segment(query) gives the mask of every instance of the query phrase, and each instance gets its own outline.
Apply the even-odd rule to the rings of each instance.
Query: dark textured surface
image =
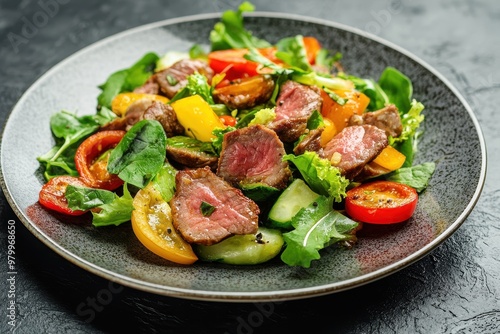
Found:
[[[494,168],[498,163],[500,140],[497,129],[500,118],[496,110],[499,102],[498,54],[500,7],[496,2],[443,1],[416,4],[409,1],[374,1],[370,2],[312,1],[307,3],[292,1],[277,3],[254,1],[259,11],[281,11],[337,21],[368,31],[406,48],[432,65],[457,87],[473,108],[485,134],[488,151],[489,172],[482,195],[476,207],[459,230],[428,256],[400,272],[360,288],[328,296],[289,302],[258,304],[230,304],[188,301],[157,296],[112,284],[63,260],[30,234],[18,220],[2,195],[1,202],[2,224],[0,246],[2,257],[2,285],[9,289],[7,259],[7,229],[9,219],[14,221],[16,230],[16,327],[8,325],[7,289],[2,288],[1,320],[0,329],[23,333],[44,332],[55,333],[86,333],[115,332],[124,325],[132,332],[205,333],[239,333],[282,332],[286,329],[313,328],[315,332],[370,333],[496,333],[500,322],[499,229],[499,177]],[[26,21],[41,20],[42,5],[51,1],[1,1],[0,6],[0,107],[2,124],[16,101],[34,80],[55,64],[86,45],[128,28],[163,19],[205,12],[212,12],[236,7],[237,1],[130,2],[112,2],[88,1],[84,4],[61,0],[57,13],[40,24],[23,43],[16,46],[7,39],[9,33],[21,34]]]

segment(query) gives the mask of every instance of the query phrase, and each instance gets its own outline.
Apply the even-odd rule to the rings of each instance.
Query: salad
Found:
[[[95,114],[80,116],[64,110],[51,116],[50,123],[55,145],[49,152],[38,157],[46,182],[39,192],[39,203],[45,208],[67,217],[87,215],[95,228],[131,224],[133,233],[146,248],[169,261],[187,265],[200,261],[214,261],[237,265],[259,264],[278,257],[289,266],[311,267],[312,261],[320,259],[322,248],[356,245],[356,233],[365,224],[397,224],[406,222],[412,216],[418,201],[418,194],[426,188],[435,168],[434,163],[413,164],[423,121],[423,104],[413,99],[411,80],[395,68],[387,67],[377,80],[352,75],[341,66],[341,54],[323,48],[319,37],[298,35],[271,42],[254,36],[244,26],[244,13],[255,10],[251,3],[244,1],[236,11],[226,11],[210,33],[208,50],[197,44],[186,52],[172,51],[162,56],[150,51],[130,67],[111,74],[101,87]]]

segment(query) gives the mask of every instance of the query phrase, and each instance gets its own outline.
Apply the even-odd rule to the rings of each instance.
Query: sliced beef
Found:
[[[136,123],[141,120],[144,113],[152,104],[153,100],[145,98],[146,99],[141,99],[131,104],[127,109],[124,116],[116,118],[109,123],[100,128],[102,130],[128,130]]]
[[[171,106],[158,101],[153,101],[151,105],[142,113],[141,119],[156,120],[161,124],[168,138],[173,136],[183,134],[185,131],[184,127],[178,122],[177,117],[175,112]]]
[[[318,129],[310,130],[297,146],[293,150],[295,155],[301,155],[307,151],[320,152],[322,148],[321,145],[321,135],[325,128],[320,128]]]
[[[402,134],[402,124],[400,116],[398,110],[396,106],[391,104],[379,110],[371,112],[366,112],[361,115],[353,115],[349,120],[349,125],[359,125],[366,124],[373,125],[385,131],[387,136],[398,137]]]
[[[361,182],[370,178],[372,178],[380,176],[386,174],[390,172],[391,171],[373,162],[370,162],[363,166],[363,167],[360,173],[355,176],[354,181]]]
[[[293,81],[287,81],[282,86],[277,100],[277,104],[275,109],[276,117],[274,121],[269,124],[269,128],[275,131],[283,142],[294,142],[304,133],[307,127],[307,121],[314,110],[320,111],[322,106],[322,99],[319,90],[315,87],[303,85]]]
[[[216,103],[221,103],[232,109],[248,109],[260,104],[267,102],[270,98],[274,89],[274,82],[270,75],[258,75],[253,77],[238,79],[231,82],[227,85],[214,90],[213,96]]]
[[[332,164],[340,169],[342,174],[347,178],[352,180],[356,175],[360,173],[364,166],[375,158],[388,144],[388,140],[384,131],[372,125],[361,125],[357,126],[349,126],[345,128],[327,143],[321,152],[321,156],[330,160]]]
[[[234,186],[238,187],[245,184],[262,183],[280,189],[284,189],[288,183],[291,175],[288,162],[282,161],[285,151],[283,144],[276,135],[276,133],[262,125],[255,125],[226,133],[224,137],[218,165],[217,174]]]
[[[210,83],[213,76],[213,70],[209,67],[207,62],[200,60],[188,59],[184,59],[175,63],[170,67],[154,74],[154,79],[158,84],[161,92],[169,98],[172,98],[178,91],[186,86],[187,82],[187,77],[197,72],[207,77],[208,82]]]
[[[134,90],[135,93],[139,93],[150,94],[161,95],[160,87],[154,75],[152,75],[142,86],[138,87]]]
[[[210,245],[217,243],[232,235],[256,233],[258,228],[258,222],[259,208],[256,203],[244,196],[240,190],[233,187],[228,183],[214,174],[209,167],[179,171],[176,175],[176,192],[170,203],[173,217],[173,225],[182,235],[185,240],[191,243]],[[212,213],[207,208],[213,209]]]
[[[168,159],[175,162],[183,167],[192,168],[198,168],[208,166],[214,171],[217,169],[218,160],[218,156],[210,153],[203,150],[203,145],[206,144],[195,139],[183,136],[176,136],[172,137],[168,137],[167,140],[166,154]]]

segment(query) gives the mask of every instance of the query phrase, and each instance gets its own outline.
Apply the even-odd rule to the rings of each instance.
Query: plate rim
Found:
[[[352,289],[370,283],[388,276],[418,261],[444,242],[448,238],[460,227],[473,210],[478,201],[485,184],[487,165],[487,152],[483,132],[475,114],[467,101],[455,86],[451,82],[432,66],[422,59],[404,48],[378,36],[355,27],[333,21],[296,14],[264,11],[257,11],[250,13],[245,13],[245,17],[260,18],[271,18],[300,21],[329,27],[365,37],[390,48],[400,53],[414,61],[437,77],[458,99],[467,112],[473,124],[477,134],[481,151],[481,167],[477,185],[469,203],[455,220],[441,233],[420,249],[404,258],[369,273],[342,281],[311,287],[273,291],[249,292],[213,291],[197,290],[167,286],[160,284],[147,282],[120,274],[92,263],[62,247],[54,241],[34,224],[18,206],[16,200],[11,194],[9,187],[4,178],[3,159],[3,147],[5,130],[10,126],[10,120],[14,110],[49,76],[68,62],[109,42],[138,32],[188,22],[220,18],[221,12],[191,15],[157,21],[130,28],[106,37],[88,45],[66,57],[50,68],[33,82],[29,86],[15,103],[9,112],[2,129],[0,141],[0,182],[5,198],[18,218],[31,233],[46,246],[71,263],[83,269],[109,281],[150,293],[171,297],[204,301],[235,302],[266,302],[291,300],[315,297]]]

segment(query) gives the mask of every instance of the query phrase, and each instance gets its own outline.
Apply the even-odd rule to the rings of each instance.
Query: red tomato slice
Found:
[[[345,201],[345,208],[347,213],[352,219],[366,223],[381,224],[390,224],[403,222],[411,217],[415,210],[418,199],[418,194],[412,187],[402,184],[390,181],[376,181],[364,184],[348,191]]]
[[[111,130],[98,132],[87,138],[78,148],[75,155],[75,162],[76,168],[80,175],[81,180],[86,183],[88,187],[110,190],[114,190],[123,184],[123,181],[116,175],[108,173],[107,169],[108,155],[108,151],[116,146],[127,132],[119,130]]]
[[[76,216],[84,214],[87,211],[75,210],[69,208],[65,196],[65,192],[68,185],[80,186],[81,187],[86,187],[87,185],[77,177],[69,176],[57,176],[51,179],[44,185],[39,193],[39,203],[46,208],[54,211],[68,215]]]

